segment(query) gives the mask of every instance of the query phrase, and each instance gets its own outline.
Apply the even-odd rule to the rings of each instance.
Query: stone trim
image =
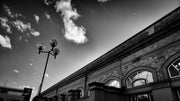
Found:
[[[168,79],[166,80],[170,79],[169,76],[167,69],[170,64],[175,60],[178,58],[180,58],[180,52],[179,52],[175,54],[170,57],[162,64],[161,71],[164,78],[164,79]]]
[[[139,66],[141,67],[136,67],[131,70],[127,72],[123,78],[122,83],[123,85],[121,86],[126,87],[126,79],[135,72],[140,71],[148,71],[152,73],[153,78],[154,82],[158,81],[157,76],[156,69],[155,71],[152,67],[146,66]]]

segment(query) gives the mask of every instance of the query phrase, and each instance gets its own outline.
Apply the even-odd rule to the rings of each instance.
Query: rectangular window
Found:
[[[133,95],[129,98],[132,99],[129,101],[153,101],[152,98],[151,94],[149,92],[148,94],[143,94]]]

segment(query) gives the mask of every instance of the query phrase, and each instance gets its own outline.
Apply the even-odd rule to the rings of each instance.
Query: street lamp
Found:
[[[44,44],[38,44],[37,46],[39,51],[38,54],[43,53],[47,53],[48,54],[47,57],[45,66],[42,78],[41,82],[39,87],[37,96],[40,96],[41,91],[43,83],[46,70],[49,58],[50,54],[55,57],[53,58],[56,59],[56,57],[59,53],[60,52],[58,48],[56,48],[57,44],[57,40],[53,39],[50,41],[51,50],[47,51],[45,51],[45,47]]]

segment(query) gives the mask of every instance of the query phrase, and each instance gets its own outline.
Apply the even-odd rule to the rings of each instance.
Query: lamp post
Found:
[[[45,52],[45,48],[44,44],[39,44],[37,45],[39,52],[38,51],[39,55],[41,53],[47,53],[48,54],[47,57],[44,70],[41,82],[39,87],[37,96],[40,96],[41,91],[44,79],[44,78],[46,71],[47,66],[49,58],[50,55],[54,56],[54,59],[56,59],[56,57],[59,53],[59,49],[55,47],[57,46],[57,40],[53,39],[50,41],[51,49],[52,50],[46,51]]]

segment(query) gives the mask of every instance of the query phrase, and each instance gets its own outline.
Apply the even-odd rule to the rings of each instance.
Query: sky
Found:
[[[0,3],[0,70],[0,86],[4,86],[16,88],[20,88],[29,87],[33,88],[32,97],[36,95],[42,76],[46,60],[47,54],[38,54],[37,44],[42,43],[46,46],[45,50],[48,51],[52,48],[49,43],[51,39],[56,39],[58,42],[57,48],[61,51],[55,60],[53,56],[50,56],[42,89],[43,91],[66,77],[86,65],[105,53],[142,30],[179,6],[180,2],[179,0],[1,0]]]

